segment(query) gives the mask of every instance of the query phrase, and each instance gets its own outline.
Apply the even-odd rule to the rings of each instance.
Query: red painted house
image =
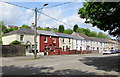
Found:
[[[40,52],[44,52],[44,55],[58,55],[59,53],[59,48],[60,50],[59,45],[59,37],[58,36],[53,33],[55,32],[48,31],[38,30],[39,31],[37,31],[39,35],[40,33],[40,46],[39,50]]]
[[[45,55],[49,54],[53,52],[54,53],[58,51],[57,50],[59,47],[59,38],[55,36],[41,35],[40,36],[40,52],[44,52]],[[57,54],[58,53],[56,53],[56,54]]]

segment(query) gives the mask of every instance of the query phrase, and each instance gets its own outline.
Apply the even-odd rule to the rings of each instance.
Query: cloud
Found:
[[[0,9],[0,13],[1,17],[0,15],[0,21],[2,21],[6,24],[10,25],[11,24],[19,24],[24,23],[28,20],[26,19],[29,19],[32,14],[32,11],[30,10],[25,10],[24,8],[24,10],[20,8],[13,5],[8,4],[1,2],[0,1],[1,8],[0,6],[1,11]]]
[[[57,19],[65,23],[67,24],[65,24],[61,23],[48,17],[41,14],[38,20],[38,26],[51,27],[52,29],[52,27],[56,28],[60,27],[58,26],[63,24],[64,25],[66,29],[73,29],[73,26],[76,24],[80,25],[78,26],[82,28],[87,28],[94,31],[98,32],[102,31],[100,30],[96,27],[92,27],[92,26],[93,25],[84,23],[85,21],[85,19],[80,18],[78,14],[76,13],[71,14],[73,15],[68,16],[64,16],[64,12],[66,11],[67,13],[68,11],[69,10],[65,9],[58,7],[59,8],[47,9],[47,8],[42,10],[43,14],[44,12],[45,14]],[[0,2],[1,7],[0,8],[1,9],[3,10],[0,10],[0,21],[4,21],[4,23],[9,25],[11,24],[15,25],[13,24],[18,24],[23,25],[21,24],[26,24],[31,26],[31,23],[34,22],[34,17],[35,17],[33,12],[35,11],[23,9],[15,6]],[[74,7],[70,9],[74,9],[76,12],[78,8],[77,6]],[[38,15],[39,17],[39,14]]]

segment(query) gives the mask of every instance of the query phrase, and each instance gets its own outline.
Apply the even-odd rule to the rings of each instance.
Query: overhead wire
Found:
[[[38,11],[38,13],[42,13],[41,14],[48,17],[61,23],[65,24],[69,26],[70,26],[74,27],[71,25],[66,24],[68,23],[62,22],[62,21],[55,18],[46,14],[41,11],[42,12]],[[11,3],[7,2],[5,2],[1,1],[4,3],[10,4],[15,6],[23,8],[32,10],[33,12],[34,10],[34,9],[22,6]],[[52,7],[59,6],[63,4],[59,4],[59,5],[50,6]],[[66,2],[68,3],[63,3],[65,4],[70,3],[72,2]]]
[[[66,4],[73,3],[71,2],[66,2],[64,3],[63,3],[51,6],[38,9],[38,10],[47,8],[51,8],[64,5]]]
[[[6,3],[12,5],[19,7],[26,9],[34,10],[34,9],[22,6],[11,3],[10,2],[0,1],[1,2]]]

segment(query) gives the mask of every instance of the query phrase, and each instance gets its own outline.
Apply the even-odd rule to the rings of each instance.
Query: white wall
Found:
[[[13,41],[18,40],[18,35],[17,34],[13,34],[13,35],[2,36],[3,45],[8,45]]]
[[[14,34],[5,36],[2,37],[3,45],[9,45],[10,42],[11,44],[11,42],[16,40],[20,41],[20,34]],[[25,33],[23,39],[22,43],[25,44],[26,44],[27,41],[31,42],[31,44],[34,44],[34,35],[26,34]],[[40,42],[40,36],[37,36],[37,49],[41,48],[39,47],[40,45],[39,46]]]
[[[73,39],[73,49],[76,50],[80,50],[80,46],[81,48],[82,46],[81,43],[82,45],[81,41],[82,40]],[[75,41],[77,40],[77,42]]]
[[[74,49],[73,48],[73,39],[70,38],[70,44],[69,42],[69,38],[64,38],[64,44],[63,41],[63,37],[59,37],[59,48],[60,46],[63,50],[63,45],[64,47],[65,52],[66,50],[66,46],[68,46],[68,49],[70,45],[70,50]]]

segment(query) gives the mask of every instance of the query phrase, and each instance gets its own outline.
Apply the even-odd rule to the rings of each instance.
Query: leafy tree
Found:
[[[78,28],[78,25],[76,25],[78,24],[74,25],[73,30],[75,33]]]
[[[44,28],[43,30],[48,31],[52,30],[49,28]]]
[[[15,27],[13,28],[8,29],[8,32],[15,31],[13,30],[17,30],[19,29]]]
[[[95,31],[91,31],[91,32],[89,36],[93,37],[97,37],[97,33]]]
[[[37,28],[37,30],[41,30],[50,31],[52,29],[48,28]]]
[[[106,35],[107,40],[108,39],[111,39],[110,35]]]
[[[80,33],[85,34],[84,29],[85,28],[79,28],[75,31],[78,33]]]
[[[60,31],[56,28],[55,27],[54,32],[58,32]]]
[[[90,36],[91,31],[88,29],[83,29],[83,30],[85,33],[85,35]]]
[[[43,28],[37,28],[37,30],[43,30]]]
[[[84,4],[83,2],[83,7],[79,9],[78,14],[79,14],[81,18],[85,18],[86,19],[85,23],[90,23],[94,26],[96,26],[100,29],[106,31],[108,30],[109,32],[109,34],[116,36],[120,35],[120,27],[119,29],[120,23],[120,12],[119,14],[120,10],[120,2],[85,2]]]
[[[0,45],[2,45],[2,36],[0,36]]]
[[[104,33],[100,32],[98,34],[99,39],[100,38],[104,38],[105,40],[106,36]]]
[[[20,42],[16,40],[12,42],[8,45],[18,45],[22,43]]]
[[[2,25],[2,32],[4,33],[8,33],[8,29],[7,28],[2,21],[0,24],[1,27]]]
[[[30,26],[23,24],[25,25],[23,25],[20,27],[21,29],[26,28],[32,28]]]
[[[59,25],[59,32],[62,33],[64,32],[64,25]]]
[[[64,29],[64,33],[68,34],[72,34],[73,32],[74,31],[70,29],[66,29],[65,31]]]

